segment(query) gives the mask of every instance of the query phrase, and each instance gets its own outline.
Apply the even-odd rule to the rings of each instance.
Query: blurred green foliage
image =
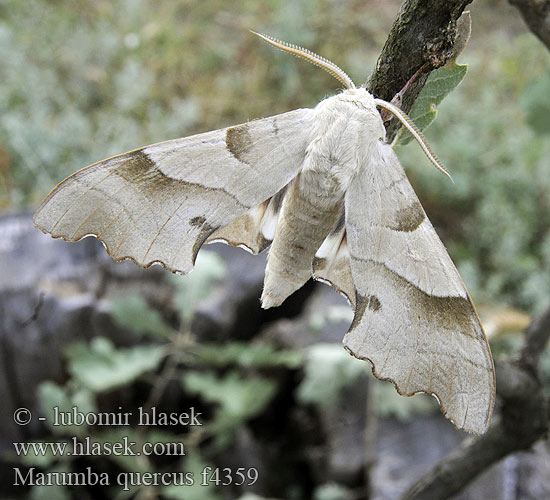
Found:
[[[306,349],[304,369],[306,375],[298,388],[297,395],[298,401],[304,404],[313,404],[326,407],[334,405],[338,400],[343,389],[357,379],[359,375],[366,373],[369,368],[368,364],[352,357],[338,344],[329,344],[320,343],[310,346]]]
[[[134,334],[167,339],[171,339],[172,330],[164,321],[159,311],[149,307],[143,296],[137,293],[130,293],[123,298],[125,299],[112,302],[112,314],[117,318],[117,322],[120,326],[129,328]]]
[[[140,376],[157,368],[166,354],[163,346],[149,345],[139,345],[124,349],[116,349],[111,340],[104,337],[96,337],[88,344],[81,342],[76,343],[67,348],[65,353],[69,366],[69,374],[84,387],[96,392],[108,391],[125,385],[133,381]]]
[[[320,486],[316,489],[314,493],[313,500],[349,500],[357,498],[357,494],[353,491],[341,485],[333,483],[327,483]]]
[[[218,408],[214,417],[203,430],[213,437],[211,449],[223,449],[232,443],[234,433],[248,420],[261,414],[276,393],[277,385],[275,380],[266,377],[252,376],[246,373],[242,375],[237,371],[231,371],[220,376],[211,372],[197,371],[187,371],[182,376],[181,380],[186,393],[200,397],[205,402],[217,404]],[[221,346],[219,350],[224,350],[225,346]]]
[[[301,367],[303,356],[297,351],[282,351],[278,350],[272,345],[268,343],[262,343],[238,342],[234,341],[224,345],[224,350],[220,349],[218,343],[202,344],[195,349],[194,354],[195,362],[200,363],[207,361],[210,366],[226,367],[233,365],[246,368],[261,367],[283,367],[291,369]]]

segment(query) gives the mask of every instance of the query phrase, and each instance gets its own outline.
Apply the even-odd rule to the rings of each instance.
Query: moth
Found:
[[[269,43],[324,68],[344,85],[345,90],[320,102],[314,109],[300,109],[211,132],[154,144],[95,163],[70,176],[53,189],[33,216],[37,227],[55,238],[76,241],[91,234],[102,241],[109,255],[117,261],[128,259],[145,268],[157,263],[175,273],[190,273],[201,245],[219,241],[243,248],[256,255],[270,246],[261,301],[264,308],[277,306],[312,277],[327,283],[348,299],[356,312],[343,344],[352,356],[369,361],[376,378],[391,381],[402,396],[423,392],[436,396],[446,417],[459,428],[482,434],[489,424],[495,398],[494,368],[488,342],[463,281],[425,213],[391,146],[385,142],[385,129],[377,107],[384,108],[401,120],[439,170],[446,172],[417,129],[395,105],[373,97],[364,87],[356,87],[347,74],[332,62],[308,50],[256,33]]]

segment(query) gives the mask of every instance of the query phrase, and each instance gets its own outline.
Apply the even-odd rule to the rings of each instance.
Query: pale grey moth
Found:
[[[66,178],[48,195],[33,217],[37,227],[55,237],[74,242],[90,234],[98,237],[115,260],[130,259],[143,268],[158,263],[173,272],[185,274],[192,270],[197,253],[203,244],[220,241],[258,253],[270,246],[262,297],[263,308],[277,306],[313,276],[345,295],[355,310],[354,319],[344,339],[344,346],[353,356],[370,362],[375,377],[393,382],[400,394],[430,393],[437,398],[446,417],[458,427],[477,434],[486,431],[495,401],[495,381],[492,357],[485,334],[463,281],[426,215],[391,146],[385,142],[385,129],[377,107],[387,109],[402,121],[438,168],[444,169],[404,114],[389,103],[375,98],[364,88],[358,88],[338,66],[308,50],[259,34],[271,44],[309,60],[327,70],[347,88],[340,93],[322,101],[313,109],[301,109],[231,127],[151,145],[95,163]]]

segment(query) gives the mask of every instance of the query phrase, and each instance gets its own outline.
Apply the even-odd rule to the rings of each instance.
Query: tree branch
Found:
[[[527,328],[526,333],[526,341],[520,353],[519,361],[522,366],[529,367],[537,367],[541,355],[550,337],[550,306],[546,311],[536,318],[531,323]]]
[[[550,402],[544,395],[538,377],[537,363],[550,335],[550,306],[543,314],[533,320],[526,330],[526,340],[517,362],[512,363],[496,360],[497,393],[502,403],[502,414],[500,420],[495,420],[485,435],[465,440],[461,445],[444,459],[431,471],[414,484],[403,496],[401,500],[441,500],[451,497],[465,487],[469,482],[495,462],[512,452],[529,448],[550,430]]]
[[[376,69],[366,84],[367,90],[377,97],[389,101],[402,89],[416,72],[422,67],[426,68],[407,90],[400,105],[404,112],[408,112],[425,82],[431,70],[441,66],[455,55],[454,46],[457,35],[457,21],[466,7],[473,0],[405,0],[392,27],[387,40],[377,62]],[[387,136],[390,141],[401,126],[395,119],[387,129]]]
[[[550,0],[509,0],[509,3],[517,8],[529,28],[541,41],[550,51]]]

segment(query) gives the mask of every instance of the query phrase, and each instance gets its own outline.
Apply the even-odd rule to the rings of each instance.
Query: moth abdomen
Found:
[[[311,177],[311,173],[303,172],[292,184],[285,194],[281,211],[281,215],[278,220],[274,239],[269,253],[262,297],[262,307],[267,308],[281,304],[287,297],[306,283],[312,274],[312,265],[315,254],[327,236],[335,227],[339,219],[343,200],[342,196],[328,196],[326,191],[317,192],[313,189],[303,189],[300,181],[302,176]]]

